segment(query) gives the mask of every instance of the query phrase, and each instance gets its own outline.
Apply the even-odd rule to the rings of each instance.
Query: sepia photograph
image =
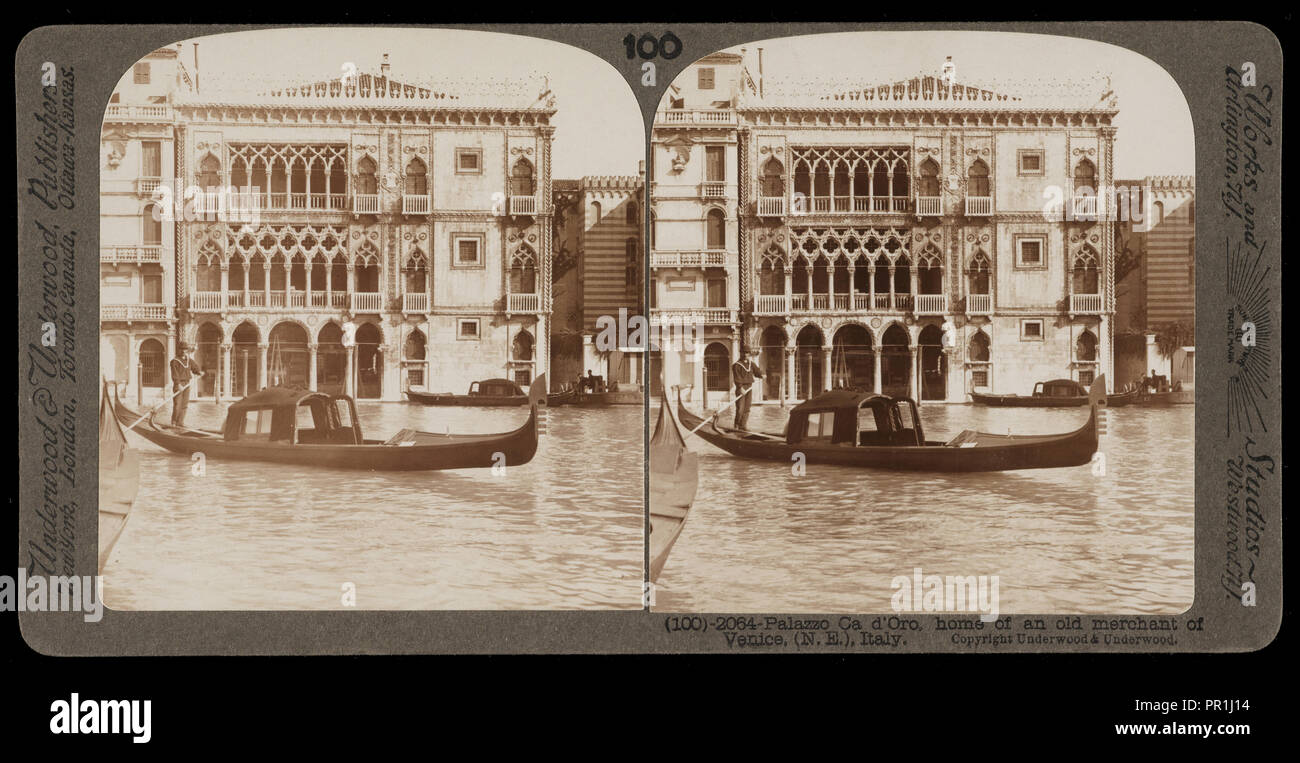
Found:
[[[1192,605],[1195,345],[1194,144],[1190,109],[1174,79],[1152,60],[1114,45],[1057,36],[990,32],[852,32],[758,41],[714,52],[691,63],[669,86],[653,119],[649,166],[651,323],[660,330],[649,358],[651,563],[656,609],[671,612],[978,612],[982,618],[1008,613],[1181,613]]]
[[[585,50],[539,39],[479,31],[299,28],[232,33],[179,41],[148,53],[122,75],[103,116],[100,164],[100,565],[106,606],[121,610],[390,609],[640,609],[644,573],[644,348],[600,339],[608,320],[643,313],[644,125],[631,89],[615,68]]]

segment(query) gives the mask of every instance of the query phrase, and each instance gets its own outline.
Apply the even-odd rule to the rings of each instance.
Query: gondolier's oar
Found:
[[[199,376],[193,376],[191,380],[171,395],[140,416],[138,420],[125,428],[128,432],[147,418],[151,417],[155,412],[182,392],[189,388]]]
[[[729,401],[721,408],[713,412],[712,416],[703,421],[688,433],[692,435],[705,425],[717,417],[717,415],[733,405],[741,398],[750,393],[753,385],[747,385],[743,391]]]

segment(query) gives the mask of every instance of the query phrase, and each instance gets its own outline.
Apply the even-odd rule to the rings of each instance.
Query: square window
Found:
[[[1021,268],[1046,268],[1045,256],[1046,241],[1044,236],[1017,236],[1015,240],[1016,258],[1016,267]]]
[[[459,268],[484,268],[483,253],[483,240],[481,235],[473,235],[459,234],[453,235],[451,244],[452,250],[452,266]]]
[[[482,164],[481,149],[457,149],[456,154],[456,171],[460,174],[482,174]]]
[[[1078,381],[1085,386],[1091,386],[1094,380],[1094,372],[1090,370],[1079,371],[1079,377]]]
[[[457,329],[457,338],[461,340],[476,340],[480,339],[480,328],[479,319],[475,318],[473,319],[459,319]]]
[[[972,387],[988,387],[988,371],[984,369],[972,370]]]
[[[133,80],[134,84],[142,85],[146,85],[150,84],[150,63],[136,63],[133,68]]]
[[[532,380],[531,375],[531,369],[523,368],[514,370],[514,379],[515,383],[521,386],[529,386]]]
[[[1018,151],[1018,174],[1022,176],[1040,176],[1044,174],[1044,151],[1037,149],[1023,149]]]
[[[703,67],[698,70],[697,84],[699,90],[709,90],[714,89],[715,83],[715,70],[711,67]]]
[[[1039,319],[1021,320],[1021,341],[1043,341],[1043,321]]]

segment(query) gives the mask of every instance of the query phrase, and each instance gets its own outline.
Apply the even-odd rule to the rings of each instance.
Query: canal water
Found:
[[[551,411],[550,426],[533,461],[494,477],[490,469],[389,473],[208,460],[204,477],[192,475],[190,458],[169,453],[133,434],[127,435],[141,452],[141,491],[128,525],[105,571],[105,605],[121,610],[341,610],[345,583],[354,585],[357,609],[640,609],[643,571],[643,409],[634,406],[584,410],[560,407]],[[514,429],[526,419],[527,408],[449,408],[374,402],[357,404],[365,436],[385,438],[404,427],[440,432],[493,432]],[[187,425],[218,429],[224,416],[214,403],[191,403]]]
[[[700,486],[692,512],[657,582],[655,609],[669,611],[722,612],[891,612],[892,579],[921,567],[926,575],[998,575],[1002,613],[1180,613],[1193,600],[1193,405],[1162,409],[1122,408],[1111,410],[1109,433],[1099,447],[1106,455],[1106,475],[1095,477],[1090,467],[977,474],[920,474],[809,465],[805,476],[793,476],[790,465],[738,459],[692,435],[687,446],[700,454]],[[1086,409],[1023,409],[931,404],[921,410],[927,440],[945,440],[965,429],[1021,434],[1067,432],[1086,421]],[[750,429],[781,433],[789,411],[778,406],[759,406],[750,413]]]

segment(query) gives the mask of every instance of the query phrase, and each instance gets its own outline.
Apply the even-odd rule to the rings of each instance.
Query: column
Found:
[[[828,345],[822,347],[822,391],[829,391],[831,387],[832,355],[832,347]]]
[[[797,392],[796,383],[796,351],[794,347],[785,347],[786,373],[785,392],[786,400],[793,404],[796,399]]]
[[[784,269],[785,277],[784,289],[785,297],[785,314],[788,315],[791,309],[792,301],[792,278],[793,268],[791,264],[787,263]]]
[[[268,345],[265,343],[258,343],[259,372],[257,388],[261,389],[269,386],[268,369]]]
[[[233,345],[230,343],[223,343],[220,347],[220,384],[223,394],[233,398],[233,386],[232,382],[233,374],[233,357],[232,353]]]
[[[918,359],[919,349],[914,343],[909,349],[910,362],[909,367],[909,379],[908,394],[914,400],[919,400],[918,367]]]
[[[229,262],[223,261],[221,265],[221,286],[220,307],[223,311],[228,305],[227,293],[229,289]]]
[[[874,288],[876,267],[873,260],[868,267],[869,302],[869,309],[873,311],[875,310],[875,299],[874,301],[875,292]]]
[[[346,348],[345,356],[346,360],[345,367],[345,378],[344,391],[347,396],[355,397],[354,373],[356,348],[354,346]]]
[[[882,353],[883,345],[878,345],[873,354],[873,389],[874,393],[878,394],[882,393]]]
[[[309,389],[316,390],[318,385],[317,368],[318,344],[314,341],[309,343]]]

